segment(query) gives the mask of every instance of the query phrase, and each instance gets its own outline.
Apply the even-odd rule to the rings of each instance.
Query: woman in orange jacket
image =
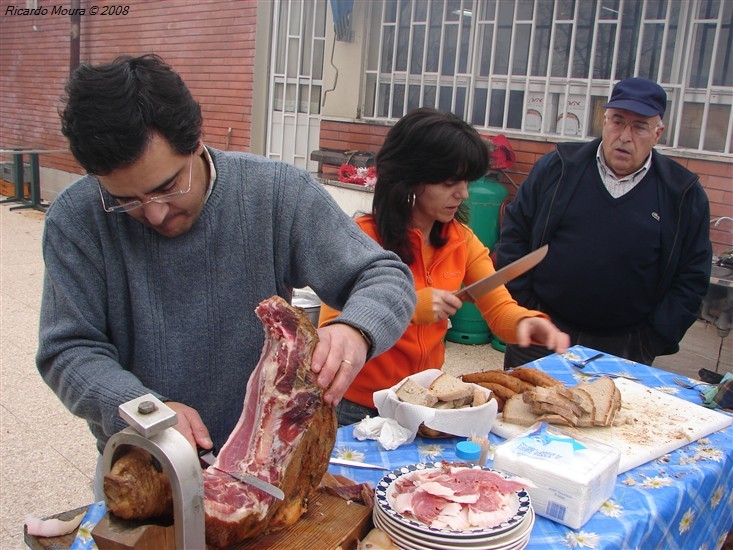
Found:
[[[440,369],[444,361],[444,338],[448,328],[448,320],[463,304],[452,292],[492,274],[495,270],[487,249],[465,223],[468,209],[462,203],[468,196],[468,183],[485,175],[489,167],[489,155],[486,145],[475,129],[455,115],[421,107],[406,115],[391,128],[376,158],[377,177],[372,213],[358,218],[357,222],[363,230],[386,249],[396,252],[410,268],[414,278],[418,302],[412,321],[401,338],[391,349],[367,361],[337,406],[340,426],[378,415],[373,402],[373,392],[393,386],[408,376],[426,369]],[[552,324],[545,314],[519,306],[503,285],[477,299],[476,304],[494,334],[507,342],[528,346],[532,341],[562,354],[567,348],[570,339]],[[321,308],[319,326],[333,322],[339,313],[324,304]]]

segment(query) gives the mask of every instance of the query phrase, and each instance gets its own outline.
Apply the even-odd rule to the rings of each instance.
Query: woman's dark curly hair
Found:
[[[107,65],[95,66],[83,64],[74,72],[67,83],[59,112],[62,124],[62,133],[68,138],[73,155],[90,174],[105,175],[116,169],[129,166],[141,156],[149,142],[153,131],[160,133],[179,154],[190,154],[196,150],[201,136],[202,120],[201,109],[179,75],[158,56],[150,54],[138,57],[124,56]]]
[[[427,108],[420,108],[409,113],[399,120],[390,130],[376,158],[377,179],[373,204],[373,214],[384,248],[395,252],[409,266],[415,259],[409,245],[408,228],[414,192],[423,184],[435,184],[447,181],[474,181],[485,175],[489,168],[489,153],[485,142],[473,127],[454,114]],[[446,240],[442,234],[444,224],[436,221],[430,235],[430,243],[436,247],[444,246]],[[456,217],[460,221],[467,222],[467,208],[462,204]]]

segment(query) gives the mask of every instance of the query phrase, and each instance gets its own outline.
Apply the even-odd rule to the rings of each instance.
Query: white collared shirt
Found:
[[[617,198],[622,196],[627,193],[637,185],[648,171],[651,163],[652,154],[650,153],[642,167],[634,173],[619,179],[607,165],[603,157],[602,142],[599,146],[596,157],[599,173],[604,185],[612,197]]]
[[[214,185],[216,178],[216,170],[211,156],[206,147],[203,147],[203,156],[208,162],[210,170],[210,179],[207,191],[204,202],[206,204],[213,190]]]

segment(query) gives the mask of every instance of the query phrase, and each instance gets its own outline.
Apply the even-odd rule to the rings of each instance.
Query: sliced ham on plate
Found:
[[[478,528],[490,528],[507,521],[515,515],[519,507],[519,503],[516,493],[530,484],[526,481],[518,478],[508,479],[496,472],[484,469],[476,469],[443,463],[441,467],[416,471],[397,479],[393,484],[388,498],[393,509],[404,516],[413,518],[431,527],[442,529],[464,530]]]

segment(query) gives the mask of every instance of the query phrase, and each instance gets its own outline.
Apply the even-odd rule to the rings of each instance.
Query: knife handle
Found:
[[[218,455],[218,450],[214,447],[207,449],[204,448],[199,445],[197,445],[197,455],[200,457],[210,452],[211,453],[215,456]]]
[[[208,454],[215,458],[217,454],[217,450],[214,446],[210,449],[205,449],[197,444],[197,456],[199,457],[202,468],[206,469],[211,465],[202,459],[202,457]]]
[[[464,303],[475,303],[475,300],[468,289],[464,288],[458,291],[454,292],[454,295],[460,299]]]

